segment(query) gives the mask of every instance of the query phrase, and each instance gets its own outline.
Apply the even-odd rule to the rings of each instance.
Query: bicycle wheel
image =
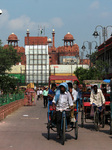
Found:
[[[110,118],[110,134],[112,134],[112,118]]]
[[[65,141],[65,118],[64,116],[63,120],[62,133],[62,145],[64,145]]]
[[[78,101],[78,105],[79,113],[81,110],[81,104],[79,99]]]
[[[83,129],[84,125],[84,111],[82,109],[81,116],[81,126]]]
[[[95,111],[94,116],[94,125],[97,132],[99,129],[99,115],[97,111]]]
[[[75,125],[75,140],[79,139],[78,138],[78,122],[76,120]]]
[[[105,124],[105,112],[103,112],[103,116],[101,116],[101,118],[102,128],[104,128]]]

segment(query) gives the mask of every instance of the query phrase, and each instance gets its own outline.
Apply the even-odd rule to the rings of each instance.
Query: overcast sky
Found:
[[[37,36],[38,34],[38,25],[45,25],[45,34],[49,39],[51,36],[52,30],[54,27],[56,34],[56,47],[61,46],[63,46],[63,42],[62,40],[64,36],[67,32],[69,32],[74,36],[75,42],[76,43],[78,44],[80,49],[81,49],[83,42],[84,41],[89,40],[87,41],[98,40],[99,39],[95,39],[92,35],[94,31],[96,26],[100,24],[101,25],[103,26],[112,25],[112,0],[0,0],[0,9],[2,9],[3,13],[0,17],[0,38],[3,42],[4,45],[8,42],[6,40],[11,33],[15,33],[18,37],[20,41],[19,42],[19,46],[24,46],[24,37],[26,36],[26,32],[27,28],[29,28],[31,37],[32,36]],[[112,30],[110,28],[109,30],[109,35]],[[101,30],[99,27],[98,29],[99,33]]]

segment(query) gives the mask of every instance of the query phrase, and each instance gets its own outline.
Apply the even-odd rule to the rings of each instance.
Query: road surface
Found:
[[[43,104],[42,100],[38,101],[36,106],[26,106],[21,108],[10,115],[7,118],[0,122],[0,150],[59,150],[68,150],[72,149],[81,150],[112,150],[112,137],[109,133],[109,128],[108,124],[104,129],[102,129],[98,132],[94,130],[94,127],[92,123],[90,124],[91,123],[86,124],[84,128],[80,128],[80,112],[79,115],[79,136],[78,140],[74,140],[74,132],[67,133],[66,137],[67,139],[64,146],[62,145],[61,144],[60,140],[56,140],[56,133],[52,132],[51,133],[51,138],[48,142],[47,137],[47,131],[46,127],[47,119],[47,108],[43,108]]]

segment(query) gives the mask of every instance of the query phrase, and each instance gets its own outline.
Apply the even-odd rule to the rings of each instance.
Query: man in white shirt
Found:
[[[73,104],[73,109],[71,111],[71,122],[75,122],[74,112],[74,108],[76,108],[76,101],[78,97],[78,93],[73,87],[72,83],[70,82],[66,83],[68,84],[68,88],[72,98]]]
[[[103,113],[105,102],[105,98],[101,90],[97,88],[97,85],[94,85],[93,89],[91,93],[90,100],[90,104],[92,105],[91,108],[91,116],[95,115],[94,114],[94,112],[96,108],[97,106],[100,113],[99,116],[99,120],[100,122],[103,115]]]
[[[101,106],[105,104],[105,98],[101,90],[97,88],[97,85],[94,85],[93,89],[91,93],[90,99],[90,103],[92,106],[92,104],[97,106],[98,107],[103,107]]]
[[[70,107],[72,108],[73,107],[73,103],[72,98],[69,92],[68,91],[68,87],[67,83],[61,83],[63,84],[59,84],[61,85],[59,86],[55,96],[52,102],[53,102],[53,109],[56,105],[56,112],[57,126],[57,138],[60,138],[61,134],[60,136],[61,126],[62,112],[64,110],[70,109],[68,108]],[[66,118],[69,119],[69,115],[67,113],[69,112],[66,112]]]

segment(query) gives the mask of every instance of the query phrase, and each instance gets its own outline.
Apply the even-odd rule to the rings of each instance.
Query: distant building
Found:
[[[89,60],[87,59],[86,58],[83,62],[80,58],[79,53],[79,46],[75,43],[74,42],[75,39],[74,39],[73,35],[68,32],[64,37],[63,42],[64,40],[64,46],[59,46],[57,49],[55,46],[55,31],[53,28],[52,35],[52,42],[50,39],[49,54],[49,64],[52,65],[58,64],[63,65],[61,64],[66,65],[78,65],[83,63],[84,64],[89,65]]]
[[[20,62],[15,65],[21,65],[19,64],[24,65],[26,65],[26,59],[25,52],[25,48],[23,47],[18,46],[18,41],[19,41],[17,36],[13,33],[10,35],[9,36],[7,42],[8,40],[8,44],[6,45],[4,45],[4,47],[8,47],[9,45],[13,46],[14,49],[16,49],[18,54],[21,54],[21,62]]]
[[[57,48],[58,53],[59,57],[59,64],[63,64],[67,65],[69,64],[76,65],[74,64],[78,65],[79,63],[79,48],[77,44],[75,43],[74,45],[74,37],[68,32],[64,37],[63,42],[64,40],[64,46],[61,46]]]
[[[90,65],[90,59],[80,59],[80,65]]]
[[[39,85],[43,85],[48,84],[49,72],[49,63],[48,46],[48,41],[47,37],[39,37],[41,36],[35,37],[29,36],[29,30],[27,30],[27,36],[25,38],[25,47],[26,63],[26,83],[34,83]]]

